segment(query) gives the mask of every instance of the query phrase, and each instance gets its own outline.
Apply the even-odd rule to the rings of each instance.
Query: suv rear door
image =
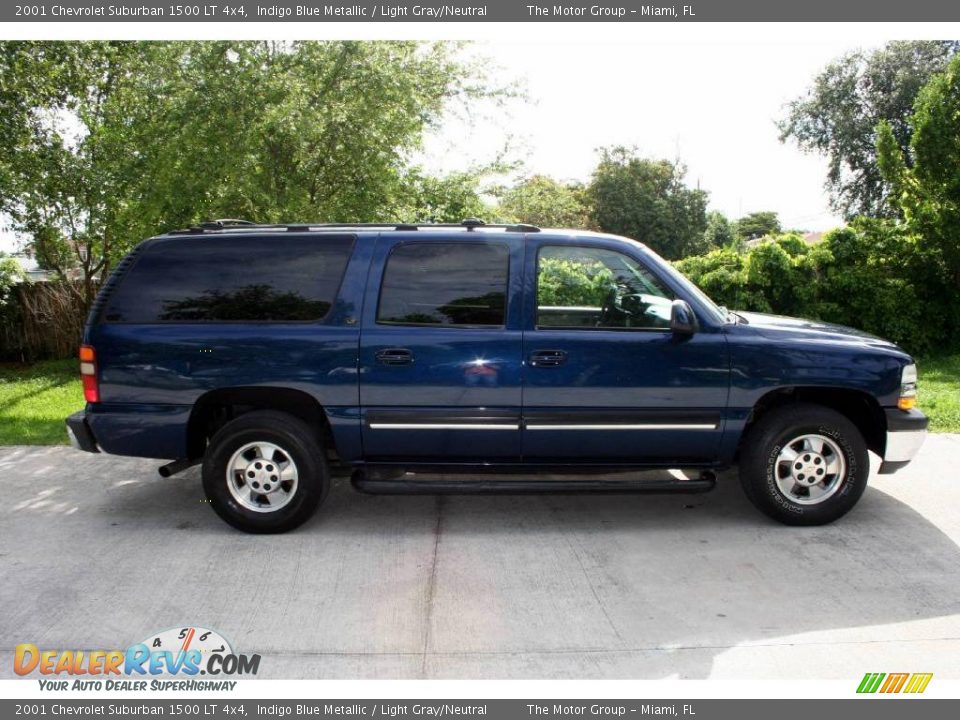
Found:
[[[360,349],[360,392],[364,454],[368,461],[469,462],[514,462],[520,459],[521,351],[521,303],[523,252],[522,237],[510,234],[469,233],[441,234],[428,231],[381,234],[374,251],[364,307]]]
[[[705,324],[694,336],[677,336],[670,331],[670,307],[676,295],[671,283],[648,268],[639,252],[620,240],[570,236],[553,238],[530,236],[527,242],[524,353],[525,358],[523,456],[527,462],[642,463],[680,466],[714,460],[721,435],[729,382],[728,354],[724,333]]]

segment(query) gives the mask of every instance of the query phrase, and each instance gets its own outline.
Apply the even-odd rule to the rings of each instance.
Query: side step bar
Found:
[[[427,480],[389,479],[369,479],[360,470],[352,475],[351,482],[356,490],[369,494],[405,494],[424,495],[447,494],[514,494],[559,493],[703,493],[714,489],[716,482],[715,474],[708,471],[703,472],[698,479],[680,480],[674,478],[658,480],[618,480],[581,478],[572,480],[499,479]]]
[[[199,458],[193,459],[181,458],[170,462],[158,468],[159,475],[164,478],[168,478],[200,463],[203,459]]]

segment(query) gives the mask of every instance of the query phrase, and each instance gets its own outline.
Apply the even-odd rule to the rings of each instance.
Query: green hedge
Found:
[[[945,281],[939,267],[918,250],[917,242],[892,222],[859,220],[847,227],[829,232],[820,244],[808,247],[797,234],[785,234],[770,238],[743,252],[728,247],[678,261],[677,267],[719,303],[729,308],[810,318],[851,326],[893,340],[914,354],[957,348],[956,327],[960,304]]]

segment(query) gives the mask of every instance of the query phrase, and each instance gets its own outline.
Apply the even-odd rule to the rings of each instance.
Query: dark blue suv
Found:
[[[567,490],[698,491],[713,487],[713,471],[738,463],[745,494],[761,511],[787,524],[810,525],[831,522],[851,509],[865,489],[869,473],[868,450],[881,456],[883,474],[908,463],[924,441],[927,419],[916,408],[916,368],[909,356],[891,343],[852,329],[803,320],[729,311],[718,306],[656,254],[630,239],[581,231],[486,225],[473,219],[460,225],[259,225],[223,220],[149,239],[122,261],[104,285],[88,320],[80,356],[87,408],[66,420],[73,443],[83,450],[173,460],[160,469],[164,476],[201,462],[204,488],[215,511],[230,524],[250,532],[283,532],[305,521],[329,491],[331,466],[352,468],[355,487],[370,492],[455,492]],[[617,470],[694,468],[694,479],[635,480]],[[463,480],[430,480],[417,473],[460,472]]]

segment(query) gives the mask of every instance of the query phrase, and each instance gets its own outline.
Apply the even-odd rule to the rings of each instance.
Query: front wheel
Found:
[[[804,403],[797,403],[776,409],[761,417],[745,439],[740,464],[740,477],[746,495],[755,506],[770,517],[789,525],[820,525],[832,522],[847,513],[857,502],[866,488],[869,472],[869,460],[866,445],[859,430],[848,418],[828,408]]]
[[[306,521],[326,495],[329,487],[329,474],[317,433],[300,419],[285,413],[273,411],[255,411],[243,415],[223,426],[213,437],[204,459],[202,474],[205,492],[215,512],[228,523],[241,530],[252,533],[276,533],[291,530]]]

